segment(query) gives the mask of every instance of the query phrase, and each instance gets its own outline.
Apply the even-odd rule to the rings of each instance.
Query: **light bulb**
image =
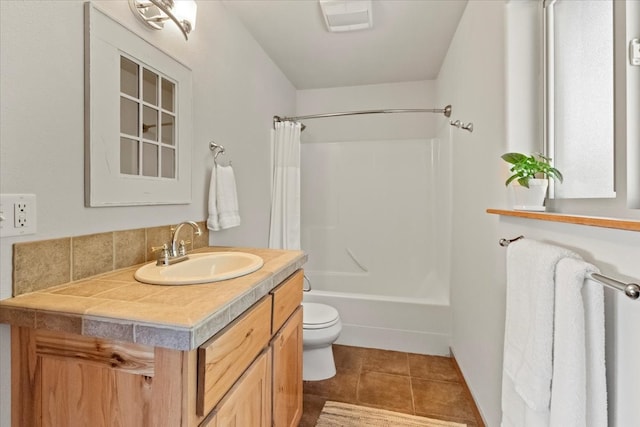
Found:
[[[174,6],[172,11],[173,13],[179,21],[187,21],[190,25],[190,29],[192,32],[195,28],[196,23],[197,5],[195,0],[174,0]]]

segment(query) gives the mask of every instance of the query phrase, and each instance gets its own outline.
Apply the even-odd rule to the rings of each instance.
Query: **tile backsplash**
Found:
[[[146,262],[156,259],[158,255],[151,251],[151,247],[160,246],[169,241],[171,233],[171,225],[166,226],[117,231],[56,239],[13,244],[13,296],[44,289],[54,286]],[[180,239],[193,242],[186,247],[190,250],[208,246],[209,234],[205,220],[197,223],[202,231],[202,236],[194,236],[193,230],[189,226],[182,229]]]

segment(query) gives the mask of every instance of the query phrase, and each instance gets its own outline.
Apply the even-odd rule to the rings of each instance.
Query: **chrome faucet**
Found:
[[[186,249],[183,240],[178,245],[178,235],[180,231],[184,225],[190,225],[194,230],[196,236],[201,236],[202,232],[198,225],[192,221],[185,221],[177,225],[172,231],[171,240],[169,250],[169,254],[171,257],[184,256],[186,255]]]
[[[184,240],[178,240],[178,236],[180,231],[184,225],[190,225],[194,230],[196,236],[200,236],[202,232],[199,226],[193,221],[180,222],[175,228],[172,228],[171,240],[168,244],[166,243],[160,247],[152,247],[152,251],[161,251],[156,264],[159,266],[166,266],[180,262],[189,259],[186,255],[187,252]]]

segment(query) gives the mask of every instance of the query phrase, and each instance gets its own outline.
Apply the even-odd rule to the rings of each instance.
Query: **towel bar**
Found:
[[[626,283],[598,273],[588,273],[587,278],[603,285],[606,287],[619,291],[624,292],[627,297],[634,300],[638,299],[640,296],[640,285],[636,283]],[[525,238],[521,235],[513,239],[507,239],[503,238],[499,240],[499,245],[506,248],[510,243]]]

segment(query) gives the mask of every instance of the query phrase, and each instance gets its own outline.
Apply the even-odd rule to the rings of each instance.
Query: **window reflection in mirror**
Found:
[[[121,137],[120,154],[121,152],[120,161],[120,170],[122,174],[139,175],[139,154],[138,141],[123,137]]]
[[[566,180],[560,185],[550,187],[550,196],[557,198],[604,198],[615,197],[614,180],[614,93],[613,0],[590,1],[556,0],[545,2],[545,46],[546,142],[547,152],[553,159],[555,167],[562,171]]]
[[[162,79],[162,108],[170,112],[174,112],[174,107],[175,87],[174,83],[166,79]]]
[[[144,101],[148,103],[153,105],[157,105],[158,93],[158,75],[147,69],[144,69],[143,76],[143,97]]]
[[[120,154],[120,174],[176,179],[176,116],[174,110],[176,91],[176,85],[169,78],[149,69],[132,59],[121,55],[120,68],[120,131],[121,135]]]

